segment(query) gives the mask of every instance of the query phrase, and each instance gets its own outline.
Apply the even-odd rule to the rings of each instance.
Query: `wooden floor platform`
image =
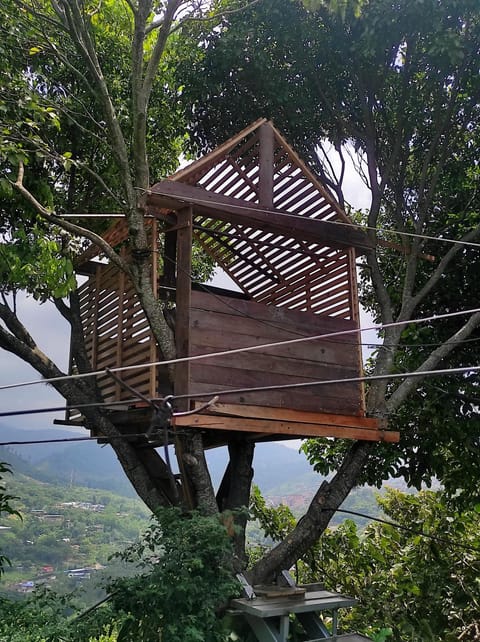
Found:
[[[345,415],[294,410],[286,408],[277,408],[236,404],[227,404],[217,403],[206,411],[188,416],[172,418],[172,425],[176,426],[191,427],[208,430],[235,431],[254,433],[261,435],[274,435],[278,438],[329,437],[395,443],[399,441],[399,432],[386,430],[378,419],[363,416]]]
[[[246,597],[232,600],[231,605],[233,612],[243,617],[248,623],[258,642],[286,642],[289,638],[291,618],[297,619],[304,631],[303,642],[371,642],[370,638],[356,633],[338,634],[338,609],[353,607],[357,602],[355,598],[326,590],[321,583],[297,585],[289,572],[285,570],[277,577],[276,584],[257,586],[251,586],[245,576],[241,574],[237,576]]]
[[[246,613],[262,618],[267,618],[280,616],[284,615],[286,611],[297,614],[306,612],[332,610],[340,608],[352,607],[357,603],[357,599],[326,590],[306,592],[303,596],[290,598],[279,597],[275,599],[269,598],[258,598],[251,600],[244,598],[236,599],[231,602],[232,606]]]

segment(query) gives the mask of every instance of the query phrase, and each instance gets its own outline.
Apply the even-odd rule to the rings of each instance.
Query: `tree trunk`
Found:
[[[305,515],[301,518],[293,531],[281,542],[267,553],[249,572],[250,582],[257,584],[273,581],[276,575],[284,569],[288,569],[316,543],[321,534],[326,528],[331,518],[355,486],[359,475],[367,459],[372,446],[370,442],[355,442],[345,457],[340,469],[330,482],[324,481],[316,493]]]
[[[247,563],[247,557],[245,549],[246,541],[245,531],[248,519],[247,511],[249,504],[253,470],[252,465],[255,446],[254,442],[241,436],[235,439],[231,439],[228,445],[230,459],[217,494],[217,503],[220,511],[237,511],[231,517],[232,535],[234,542],[234,566],[237,571],[244,570]]]

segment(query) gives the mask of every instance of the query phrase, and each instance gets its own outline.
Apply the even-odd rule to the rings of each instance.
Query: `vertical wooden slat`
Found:
[[[273,207],[273,201],[274,155],[274,132],[269,124],[262,124],[259,130],[260,151],[259,160],[259,204],[267,207]]]
[[[158,251],[158,224],[155,218],[152,222],[151,233],[152,265],[152,288],[155,296],[158,298],[158,266],[159,262]],[[157,370],[156,366],[150,366],[149,389],[149,395],[151,399],[157,396],[157,378],[156,374]],[[158,352],[156,342],[152,332],[150,330],[150,336],[149,357],[151,363],[156,361]]]
[[[193,224],[192,207],[182,209],[178,213],[177,252],[176,332],[176,349],[178,358],[189,356],[190,348],[190,323],[191,289],[192,245],[192,230]],[[189,393],[190,367],[189,361],[175,365],[175,383],[174,387],[175,395],[184,395]],[[182,409],[188,409],[189,405],[188,400],[179,400],[176,405]]]
[[[98,353],[98,319],[99,297],[99,292],[101,284],[101,276],[102,266],[98,266],[96,270],[95,277],[95,288],[93,312],[92,329],[92,354],[91,359],[93,371],[97,369]]]
[[[118,270],[118,279],[117,283],[118,293],[117,331],[116,354],[116,366],[119,367],[123,366],[122,359],[122,351],[123,338],[122,333],[123,329],[124,307],[126,304],[125,299],[125,274],[122,270]],[[121,399],[122,393],[122,389],[119,383],[115,382],[115,400],[117,401]],[[123,250],[122,253],[124,255]]]
[[[356,257],[354,248],[349,248],[347,252],[348,266],[349,296],[349,301],[351,313],[351,319],[356,322],[357,326],[360,327],[360,315],[358,297],[358,290],[356,268]],[[358,357],[358,371],[363,374],[362,332],[358,332],[356,335],[357,338],[356,347]],[[363,414],[366,414],[365,383],[361,382],[359,384],[360,390],[361,410]]]
[[[349,291],[349,301],[351,313],[351,318],[358,323],[360,318],[359,314],[358,291],[356,269],[356,257],[354,248],[349,248],[347,252]]]

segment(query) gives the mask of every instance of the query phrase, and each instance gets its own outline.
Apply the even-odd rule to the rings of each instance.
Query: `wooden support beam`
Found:
[[[158,212],[158,208],[166,208],[172,210],[179,210],[190,204],[195,206],[195,213],[208,217],[236,224],[246,225],[268,232],[288,237],[340,248],[353,247],[362,252],[373,248],[371,242],[365,233],[353,225],[336,225],[328,222],[268,208],[211,192],[199,187],[179,183],[169,180],[162,180],[147,192],[147,206],[153,207],[152,212]]]
[[[191,299],[191,284],[193,225],[192,207],[185,207],[178,212],[178,218],[176,262],[176,312],[175,335],[177,358],[190,357],[190,321]],[[185,445],[183,438],[175,434],[175,448],[178,463],[182,477],[182,490],[185,504],[190,508],[194,508],[193,492],[187,472],[184,459]],[[174,395],[188,395],[190,386],[190,361],[175,364]],[[178,409],[184,411],[189,409],[189,399],[178,399],[175,404]]]
[[[176,309],[176,317],[175,334],[177,358],[189,357],[190,353],[190,326],[191,292],[192,246],[192,207],[180,209],[178,215],[179,228],[177,232]],[[174,391],[175,395],[185,395],[189,393],[190,375],[190,362],[175,364],[175,380]],[[188,400],[178,400],[177,407],[182,410],[188,410]]]
[[[151,231],[152,265],[152,287],[156,297],[158,298],[159,267],[158,254],[159,245],[158,242],[158,221],[155,221],[152,226]],[[156,366],[150,366],[150,371],[149,392],[150,398],[154,398],[158,394],[157,385],[157,370]],[[149,327],[150,343],[149,357],[151,364],[158,360],[158,353],[157,344],[150,328]]]

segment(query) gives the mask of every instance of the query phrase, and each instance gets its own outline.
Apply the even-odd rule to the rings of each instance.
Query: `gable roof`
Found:
[[[200,159],[153,186],[147,194],[147,206],[150,212],[158,215],[190,205],[194,206],[194,236],[203,248],[247,295],[260,302],[296,309],[309,309],[317,313],[348,318],[352,316],[350,258],[351,248],[364,251],[371,247],[365,233],[354,226],[327,190],[288,144],[271,122],[261,118]]]

